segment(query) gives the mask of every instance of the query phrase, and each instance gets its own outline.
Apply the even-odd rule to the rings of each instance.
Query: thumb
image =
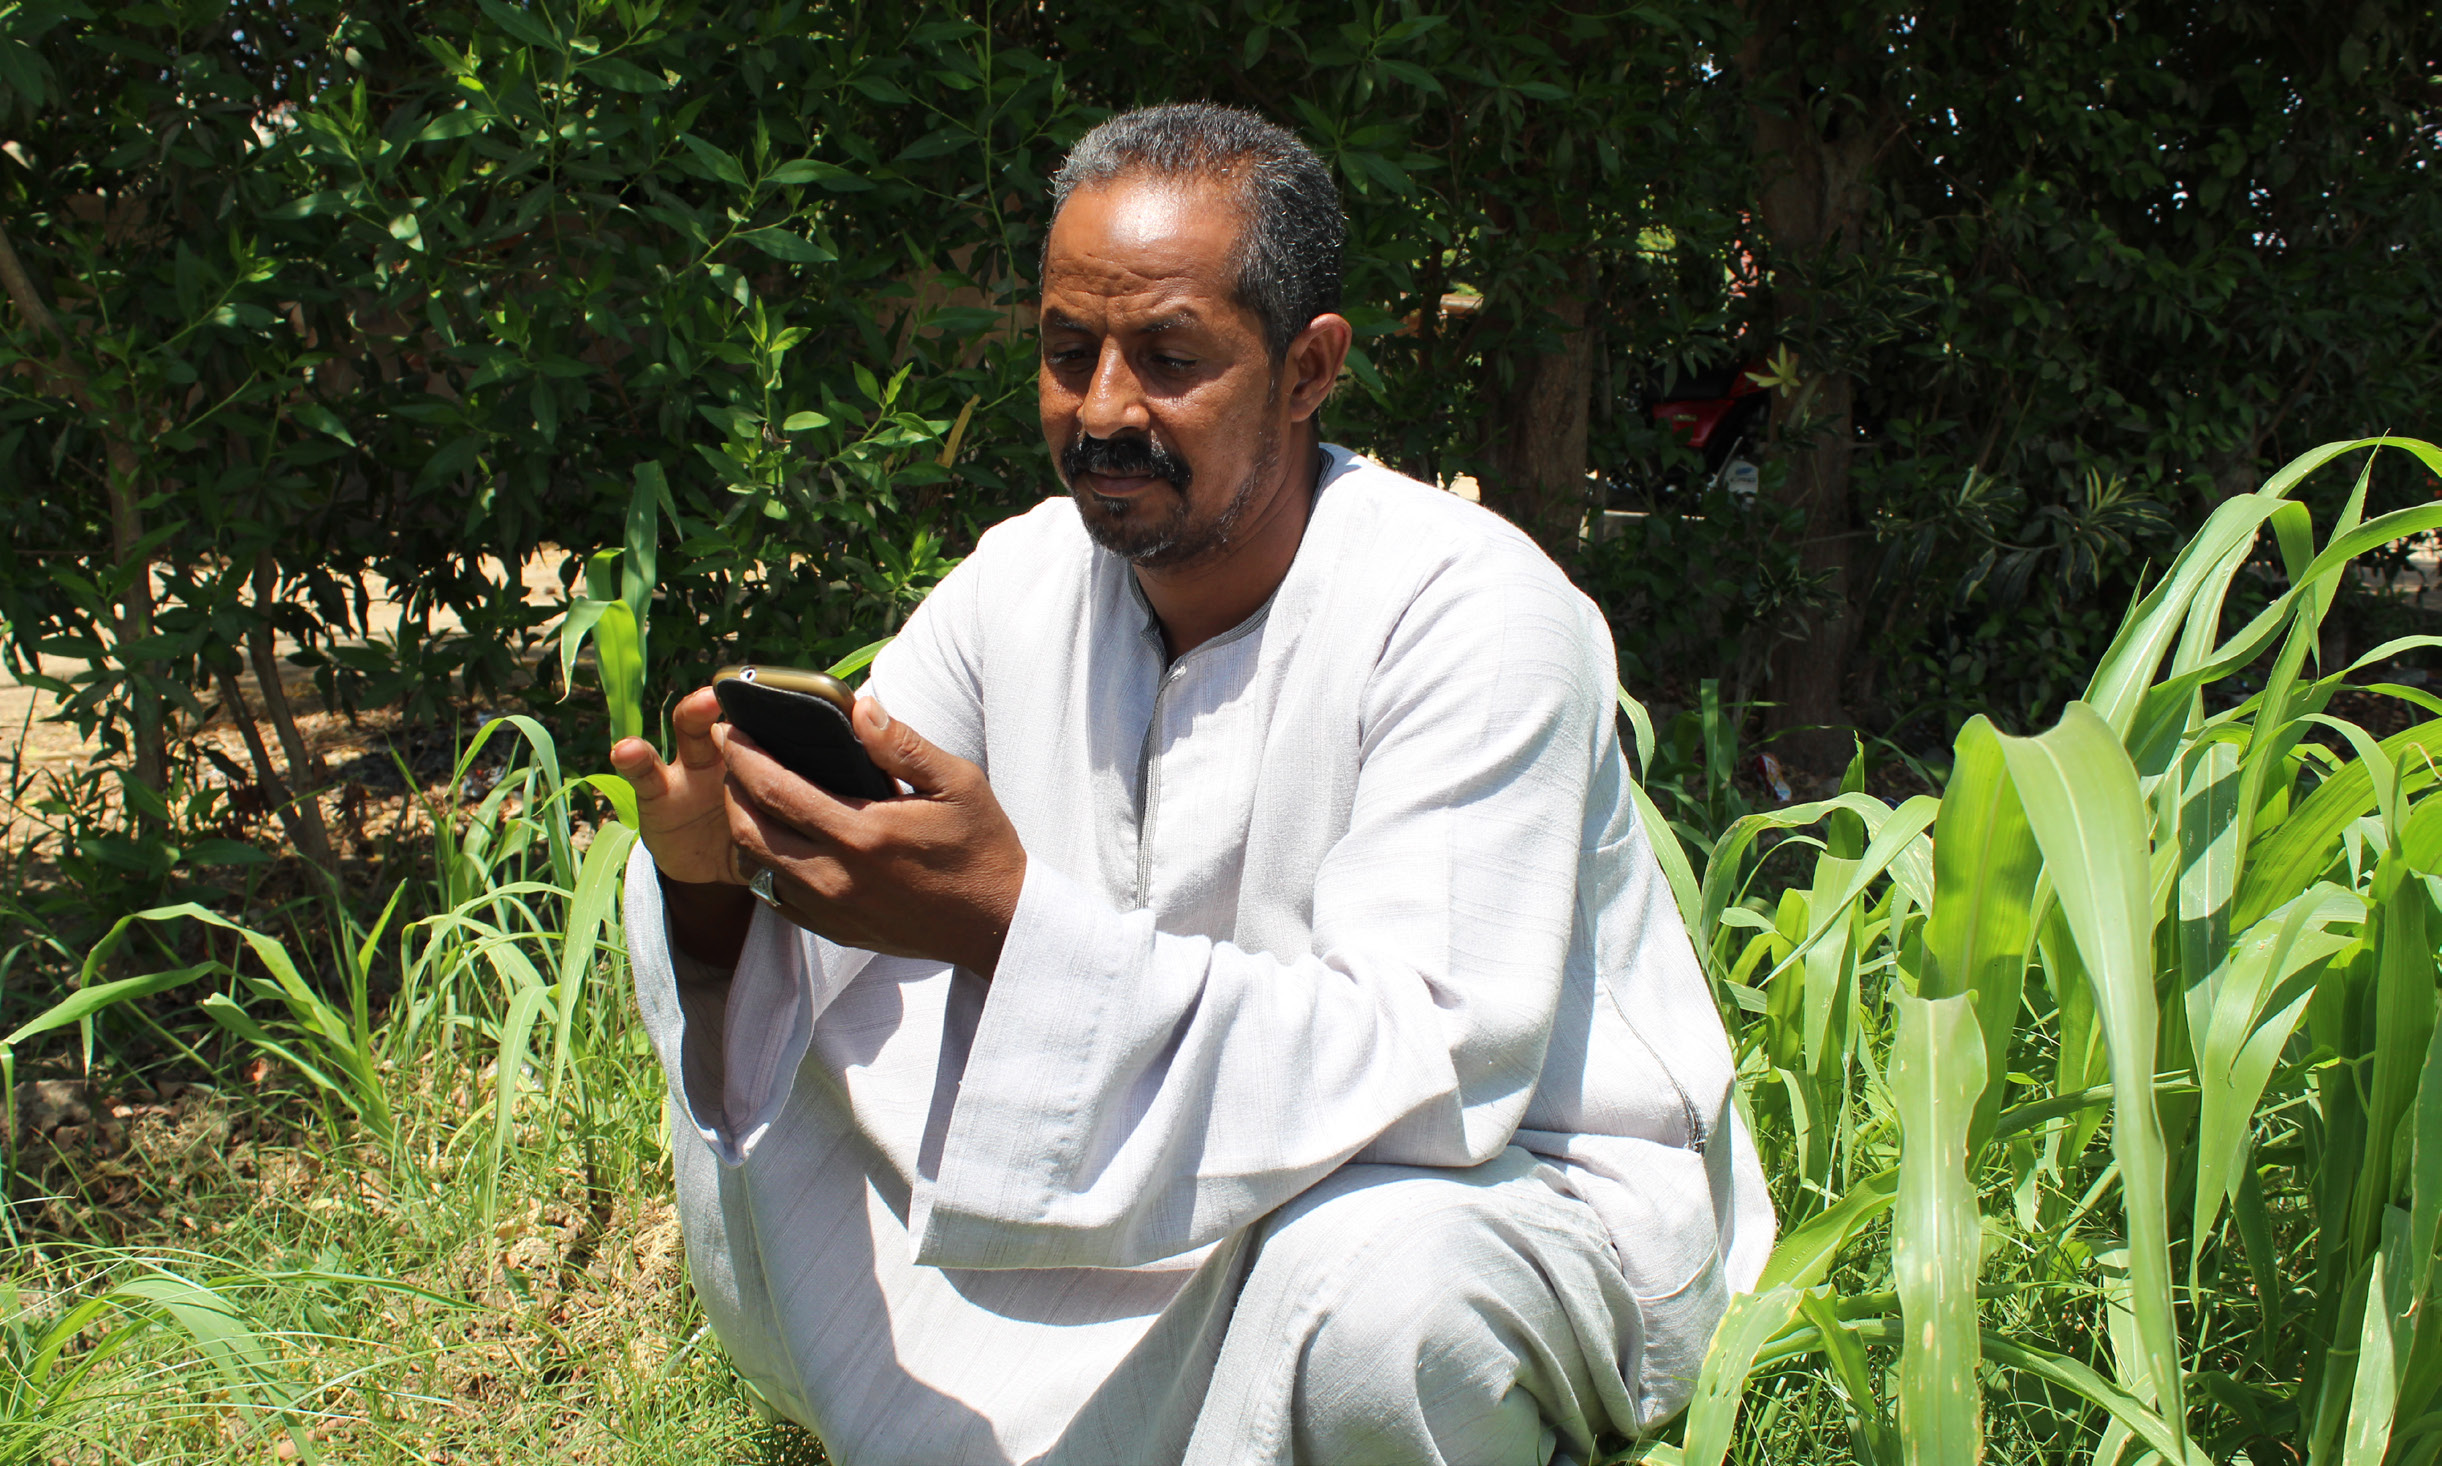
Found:
[[[867,693],[856,698],[852,721],[859,738],[878,768],[924,795],[943,792],[949,779],[951,759],[905,723],[892,719],[876,696]]]
[[[641,738],[631,736],[615,745],[610,756],[613,767],[634,789],[640,802],[650,802],[666,796],[669,784],[667,768],[649,742]]]

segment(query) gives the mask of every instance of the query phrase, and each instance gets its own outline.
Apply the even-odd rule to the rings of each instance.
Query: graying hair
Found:
[[[1105,186],[1126,175],[1236,183],[1247,218],[1236,249],[1237,302],[1257,312],[1273,362],[1284,360],[1290,342],[1318,316],[1340,308],[1345,225],[1337,191],[1325,163],[1294,134],[1244,110],[1208,103],[1177,103],[1142,108],[1110,118],[1080,140],[1053,181],[1054,218],[1075,190]]]

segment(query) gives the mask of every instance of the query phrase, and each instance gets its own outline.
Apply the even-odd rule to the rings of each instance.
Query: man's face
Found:
[[[1280,449],[1289,421],[1288,403],[1253,311],[1235,302],[1232,255],[1244,218],[1234,192],[1219,186],[1123,177],[1108,186],[1072,193],[1055,222],[1048,245],[1041,317],[1040,413],[1045,436],[1089,532],[1104,546],[1144,567],[1173,567],[1201,561],[1228,543],[1233,530],[1277,487]]]

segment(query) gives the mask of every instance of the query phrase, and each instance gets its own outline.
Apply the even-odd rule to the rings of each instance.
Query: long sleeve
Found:
[[[1249,1224],[1351,1158],[1461,1167],[1486,1160],[1507,1144],[1538,1082],[1571,941],[1590,780],[1608,734],[1608,634],[1557,574],[1519,574],[1511,555],[1428,574],[1391,627],[1359,702],[1358,767],[1348,826],[1322,860],[1312,887],[1311,951],[1266,951],[1157,929],[1152,911],[1119,909],[1073,874],[1034,860],[961,1080],[937,1173],[913,1198],[919,1261],[951,1267],[1130,1266],[1192,1250]]]
[[[725,973],[687,958],[669,943],[659,881],[649,852],[639,843],[630,859],[623,907],[640,1006],[671,1081],[672,1100],[682,1118],[728,1166],[738,1166],[758,1146],[785,1105],[811,1045],[814,1026],[835,995],[872,962],[873,954],[835,944],[801,930],[758,905],[737,968]],[[983,754],[980,709],[968,654],[973,638],[960,634],[973,614],[973,572],[952,571],[877,661],[872,684],[894,716],[907,717],[940,748],[980,762]]]

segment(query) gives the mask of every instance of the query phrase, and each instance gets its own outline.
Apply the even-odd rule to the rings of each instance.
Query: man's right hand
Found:
[[[644,738],[625,738],[610,751],[613,767],[636,790],[639,833],[661,874],[672,942],[699,960],[717,967],[734,967],[752,916],[755,898],[746,889],[725,806],[726,764],[710,733],[721,714],[715,694],[707,686],[687,695],[671,712],[676,760],[666,764]]]

